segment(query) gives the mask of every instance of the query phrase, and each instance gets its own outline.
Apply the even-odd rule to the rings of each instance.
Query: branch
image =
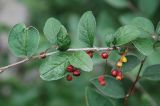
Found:
[[[125,96],[124,105],[124,106],[128,106],[128,98],[132,93],[134,89],[136,84],[140,78],[140,73],[144,64],[144,63],[146,59],[146,56],[141,62],[141,63],[138,73],[136,77],[136,79],[133,83],[130,89],[129,90],[128,94]]]
[[[36,56],[34,56],[30,58],[27,58],[18,62],[5,66],[0,68],[0,73],[4,72],[6,69],[10,68],[15,66],[26,62],[30,60],[37,59],[39,59],[40,56],[38,55]],[[74,48],[66,50],[69,51],[106,51],[104,50],[109,51],[115,49],[113,48],[99,48],[96,47],[92,48],[75,48],[74,50]],[[46,53],[46,56],[49,56],[59,52],[60,51],[54,51],[56,52],[52,52]],[[118,47],[117,48],[118,50]]]

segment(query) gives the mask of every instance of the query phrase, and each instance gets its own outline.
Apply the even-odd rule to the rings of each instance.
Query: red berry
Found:
[[[122,71],[117,71],[117,74],[116,79],[118,80],[122,80],[123,78],[123,76]]]
[[[74,76],[80,76],[80,71],[79,70],[75,70],[73,73]]]
[[[108,54],[107,52],[103,52],[102,54],[101,52],[101,56],[103,59],[107,59],[109,55]]]
[[[45,52],[41,52],[39,57],[41,58],[39,59],[43,59],[46,58],[46,53]]]
[[[101,86],[105,86],[106,85],[106,81],[104,80],[105,81],[101,81],[100,84]]]
[[[104,75],[102,75],[98,77],[98,81],[100,82],[105,80]]]
[[[116,70],[112,70],[111,73],[112,76],[115,77],[117,76],[118,71]]]
[[[73,79],[72,76],[73,75],[68,74],[66,78],[69,82],[70,81]]]
[[[69,72],[73,72],[74,71],[74,67],[71,65],[70,64],[67,68],[68,73]]]
[[[92,59],[93,55],[93,51],[87,51],[87,53]]]

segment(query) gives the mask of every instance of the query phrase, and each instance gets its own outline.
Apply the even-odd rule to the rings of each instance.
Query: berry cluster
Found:
[[[75,68],[71,65],[69,65],[66,70],[70,73],[72,74],[68,74],[66,78],[69,82],[70,81],[73,79],[72,75],[76,76],[80,76],[81,72],[80,74],[80,70]]]
[[[105,86],[106,85],[106,81],[105,80],[104,75],[102,75],[98,77],[98,81],[101,86]]]
[[[118,61],[116,65],[117,67],[117,69],[113,69],[111,72],[111,74],[114,78],[115,76],[117,80],[122,80],[123,78],[123,74],[121,70],[121,69],[123,65],[123,63],[126,63],[127,61],[126,55],[128,51],[126,49],[122,54],[121,52],[121,57]]]

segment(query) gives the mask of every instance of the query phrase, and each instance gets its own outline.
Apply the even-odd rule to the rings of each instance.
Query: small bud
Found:
[[[127,63],[127,58],[124,56],[122,56],[120,60],[120,61],[125,63],[126,61]]]
[[[121,61],[118,61],[117,63],[117,67],[122,67],[122,65],[123,65]]]
[[[46,57],[46,53],[45,52],[41,52],[39,56],[40,58],[41,59],[47,58]]]

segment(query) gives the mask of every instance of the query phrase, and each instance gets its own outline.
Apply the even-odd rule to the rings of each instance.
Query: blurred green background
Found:
[[[40,31],[41,37],[41,42],[37,53],[44,51],[49,45],[46,41],[43,34],[43,28],[46,20],[50,17],[54,17],[60,20],[65,26],[68,30],[72,40],[71,48],[78,47],[77,38],[77,30],[78,22],[80,17],[84,12],[89,10],[93,11],[97,21],[97,34],[96,41],[95,45],[101,47],[106,45],[104,40],[106,35],[111,34],[119,27],[126,24],[130,23],[131,19],[137,16],[141,16],[149,18],[156,25],[160,18],[160,13],[159,15],[160,7],[160,0],[0,0],[0,66],[4,66],[15,62],[20,60],[13,56],[8,48],[7,40],[8,38],[8,33],[11,27],[20,22],[22,22],[29,26],[34,26]],[[0,106],[86,106],[85,93],[85,88],[88,84],[89,79],[94,76],[98,76],[105,69],[105,61],[95,58],[99,56],[95,56],[94,58],[95,64],[93,73],[87,73],[83,72],[80,78],[75,78],[70,82],[66,82],[65,78],[60,80],[56,81],[47,82],[40,79],[39,75],[38,68],[42,61],[35,61],[26,63],[10,69],[4,73],[0,74]],[[157,82],[151,82],[145,81],[141,84],[144,85],[146,90],[147,94],[149,93],[153,98],[143,95],[139,93],[130,99],[130,106],[134,106],[138,104],[143,104],[140,106],[151,106],[150,99],[152,103],[153,102],[157,102],[157,106],[160,106],[160,94],[159,90],[160,86]],[[124,80],[124,84],[126,83]]]

